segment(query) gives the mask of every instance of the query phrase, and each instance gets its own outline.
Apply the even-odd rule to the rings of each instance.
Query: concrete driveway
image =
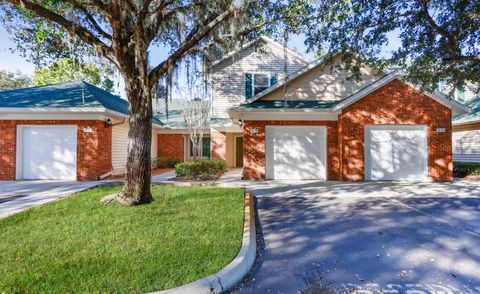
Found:
[[[259,223],[264,234],[258,260],[253,274],[237,292],[246,293],[329,293],[330,288],[341,292],[386,293],[409,293],[413,294],[432,293],[480,293],[480,182],[466,182],[450,183],[402,183],[376,182],[356,183],[334,182],[297,182],[283,183],[267,182],[251,187],[258,200]]]
[[[0,181],[0,218],[3,218],[35,206],[66,197],[70,195],[95,186],[102,183],[97,181],[93,182],[61,181]]]

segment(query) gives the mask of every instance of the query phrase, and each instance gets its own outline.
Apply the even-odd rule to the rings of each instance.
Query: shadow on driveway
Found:
[[[280,184],[271,182],[253,191],[258,198],[259,224],[264,235],[265,248],[260,252],[262,259],[240,292],[245,293],[311,293],[312,278],[331,289],[343,292],[358,291],[366,293],[480,293],[480,184],[471,182],[443,183],[342,183],[335,182]]]

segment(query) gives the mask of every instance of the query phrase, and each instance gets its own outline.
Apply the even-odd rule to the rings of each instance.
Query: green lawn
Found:
[[[152,186],[155,201],[151,204],[125,208],[116,202],[104,207],[98,202],[103,196],[118,192],[120,188],[100,188],[86,191],[63,200],[52,203],[0,220],[0,292],[57,293],[137,293],[169,288],[190,282],[220,270],[234,258],[240,248],[243,230],[243,191],[238,189],[191,187]]]

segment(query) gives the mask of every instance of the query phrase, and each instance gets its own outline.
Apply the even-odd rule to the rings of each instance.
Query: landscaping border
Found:
[[[255,261],[256,255],[256,239],[255,214],[253,196],[250,192],[245,192],[245,205],[244,209],[245,213],[242,245],[240,250],[234,259],[224,268],[218,272],[209,276],[185,285],[165,290],[149,293],[152,294],[162,294],[199,293],[221,293],[237,286],[250,271]]]

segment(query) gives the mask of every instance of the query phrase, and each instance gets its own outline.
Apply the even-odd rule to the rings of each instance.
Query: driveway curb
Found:
[[[198,293],[202,294],[213,293],[221,293],[238,285],[250,271],[255,261],[256,255],[255,215],[253,196],[250,192],[246,192],[245,197],[245,213],[242,246],[236,257],[224,268],[218,272],[209,276],[191,283],[179,287],[151,293],[149,294],[166,294],[189,293]]]

